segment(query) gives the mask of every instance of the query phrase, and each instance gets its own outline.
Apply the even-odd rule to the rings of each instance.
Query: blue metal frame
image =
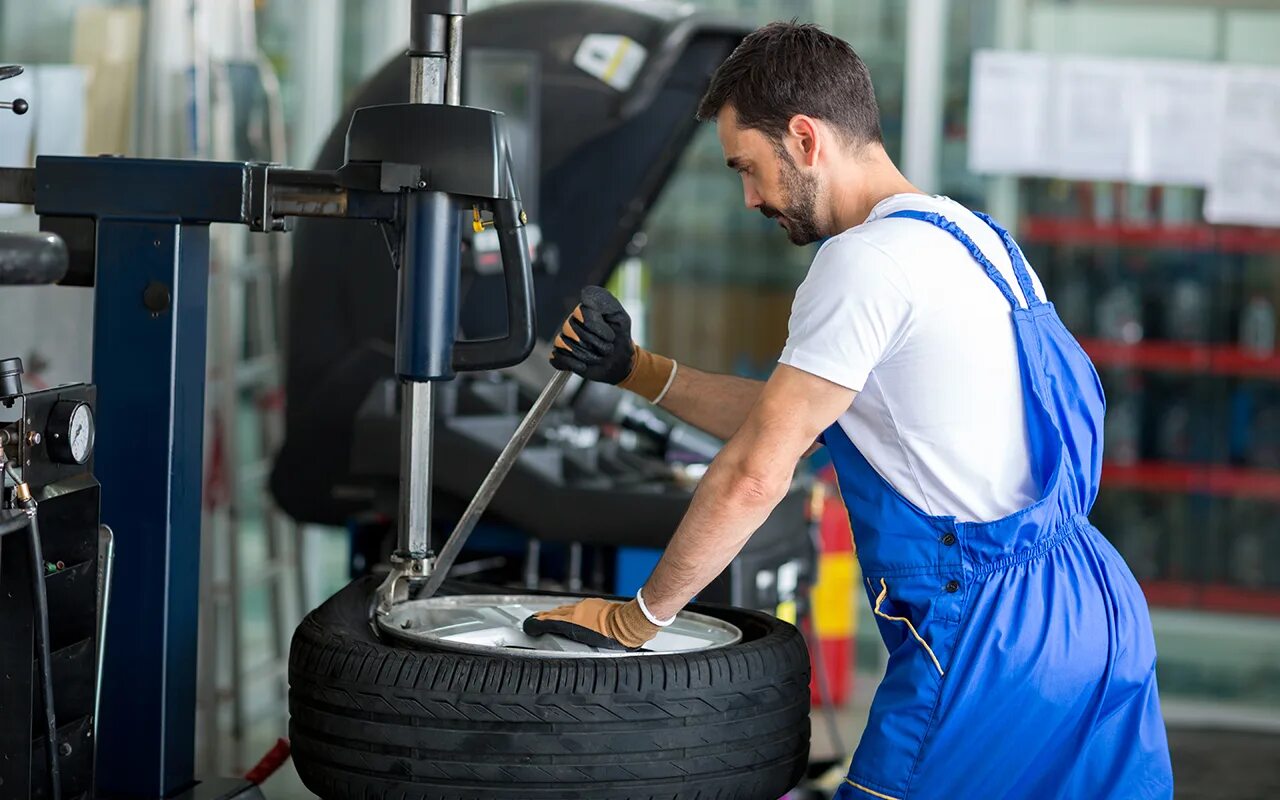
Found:
[[[104,219],[98,223],[98,275],[95,300],[94,379],[99,388],[96,470],[103,487],[102,520],[116,532],[114,585],[107,630],[99,730],[97,782],[100,792],[164,797],[193,783],[203,434],[209,242],[208,226]],[[155,282],[170,287],[172,302],[168,312],[152,313],[143,303],[142,293]]]
[[[96,472],[102,486],[102,520],[116,532],[115,570],[104,658],[99,728],[97,782],[100,794],[160,798],[179,792],[194,783],[194,739],[208,274],[210,221],[244,222],[246,164],[100,158],[40,158],[36,168],[36,213],[43,215],[92,217],[97,220],[93,378],[98,386]]]

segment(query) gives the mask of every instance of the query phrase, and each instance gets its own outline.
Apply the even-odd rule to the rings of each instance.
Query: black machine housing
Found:
[[[536,331],[545,345],[519,368],[460,376],[438,387],[433,504],[438,545],[550,373],[545,347],[586,284],[604,284],[622,259],[637,254],[643,222],[696,131],[695,108],[714,70],[749,31],[666,2],[632,3],[615,0],[538,0],[486,10],[467,17],[465,81],[484,81],[484,64],[526,64],[532,100],[507,119],[509,137],[528,146],[513,154],[513,167],[533,174],[520,181],[535,243]],[[394,375],[396,281],[378,228],[346,220],[308,219],[297,224],[289,297],[286,440],[274,467],[270,487],[282,508],[299,520],[341,526],[374,513],[395,526],[400,438]],[[630,407],[617,389],[573,383],[492,501],[488,516],[543,542],[574,542],[597,546],[663,547],[686,510],[693,489],[682,461],[708,462],[717,447],[654,410]],[[805,525],[805,487],[798,484],[705,599],[758,608],[773,607],[775,590],[755,579],[757,571],[813,559]],[[486,270],[479,236],[464,243],[459,315],[461,339],[501,335],[506,324],[504,276]],[[402,58],[393,58],[357,93],[323,146],[315,168],[334,169],[350,158],[349,121],[364,107],[400,102],[410,90]],[[647,57],[631,85],[622,91],[576,66],[575,54],[589,34],[626,36],[644,48]],[[464,84],[464,101],[477,89]]]
[[[0,409],[0,429],[7,434],[6,457],[20,467],[36,501],[43,559],[48,566],[44,575],[31,575],[29,535],[22,533],[0,537],[0,782],[0,797],[44,798],[49,796],[45,729],[35,642],[36,611],[31,598],[31,580],[43,580],[48,604],[54,704],[58,728],[62,798],[93,798],[96,706],[105,565],[100,547],[99,484],[94,476],[92,454],[84,464],[68,463],[56,456],[56,444],[64,435],[59,412],[82,402],[93,408],[97,396],[93,385],[73,384],[7,397]],[[14,488],[6,484],[0,505],[7,509],[15,508]]]

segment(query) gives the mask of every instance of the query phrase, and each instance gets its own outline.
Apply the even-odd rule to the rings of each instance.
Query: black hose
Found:
[[[26,514],[22,512],[7,514],[5,518],[0,519],[0,536],[25,530],[29,527],[29,520]]]
[[[61,800],[61,789],[58,739],[53,696],[52,662],[49,627],[49,615],[44,572],[44,562],[37,518],[33,514],[29,519],[31,561],[35,602],[37,610],[36,633],[41,675],[48,742],[47,747],[51,796],[52,800]]]
[[[36,515],[29,516],[23,511],[16,511],[0,521],[0,535],[18,531],[25,528],[29,531],[32,577],[32,590],[36,613],[35,631],[47,733],[48,770],[52,800],[62,800],[57,730],[53,697],[52,662],[50,643],[48,603],[44,575],[44,560]]]

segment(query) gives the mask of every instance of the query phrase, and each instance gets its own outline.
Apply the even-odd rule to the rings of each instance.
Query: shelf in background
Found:
[[[1280,355],[1259,356],[1235,346],[1164,342],[1145,342],[1134,344],[1098,339],[1081,339],[1080,343],[1097,367],[1127,367],[1139,369],[1213,375],[1280,379]]]
[[[1258,589],[1219,584],[1200,584],[1182,581],[1153,580],[1140,583],[1150,605],[1167,608],[1191,608],[1199,610],[1235,613],[1263,614],[1273,616],[1280,616],[1280,589]]]
[[[1039,216],[1023,218],[1018,238],[1027,243],[1050,244],[1081,244],[1205,250],[1226,253],[1280,253],[1280,230],[1201,224],[1163,226],[1154,224],[1122,223],[1100,223],[1088,220]]]
[[[1280,503],[1280,471],[1243,468],[1223,465],[1187,464],[1164,462],[1140,462],[1125,465],[1104,460],[1102,486],[1107,489],[1125,488],[1152,491],[1257,499]]]

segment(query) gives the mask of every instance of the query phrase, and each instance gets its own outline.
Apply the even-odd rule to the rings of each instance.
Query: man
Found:
[[[781,362],[766,384],[696,370],[633,345],[628,315],[609,293],[591,286],[555,341],[555,366],[627,388],[726,440],[651,578],[628,604],[592,599],[529,619],[525,629],[613,647],[641,647],[725,567],[785,494],[798,460],[818,441],[830,450],[855,535],[867,596],[890,657],[840,798],[1168,798],[1173,781],[1154,674],[1155,652],[1146,601],[1123,560],[1086,518],[1098,490],[1104,401],[1095,370],[1060,321],[1012,238],[995,223],[945,198],[922,194],[900,174],[883,149],[877,109],[867,68],[847,44],[811,26],[776,23],[751,34],[716,72],[698,114],[715,121],[727,164],[741,175],[745,204],[777,221],[798,246],[826,238],[796,296]]]

